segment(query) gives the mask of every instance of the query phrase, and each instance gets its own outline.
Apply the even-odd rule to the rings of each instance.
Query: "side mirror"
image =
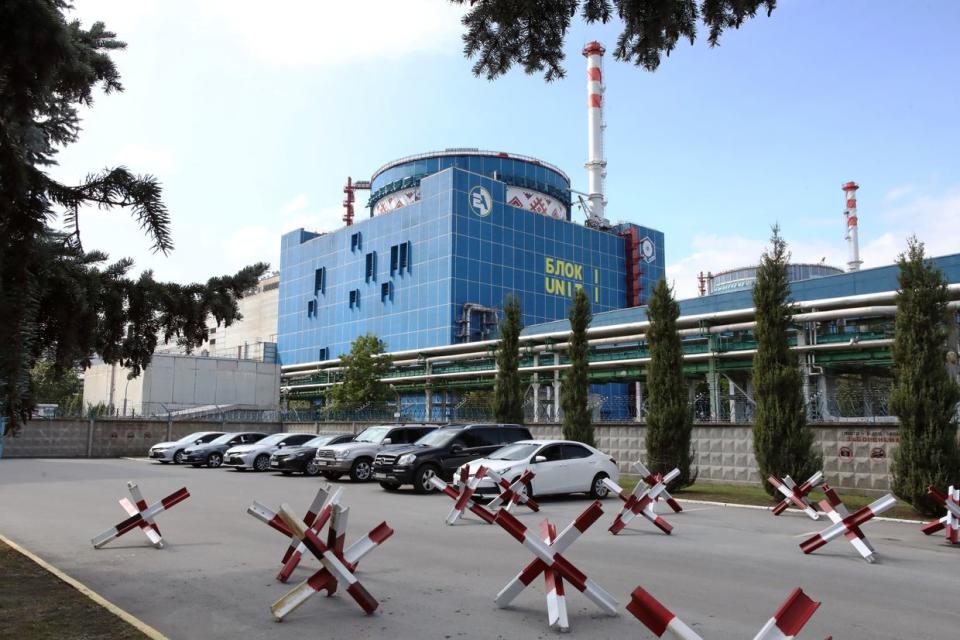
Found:
[[[533,463],[542,463],[547,461],[546,457],[542,455],[538,455],[533,458]]]
[[[465,450],[463,445],[458,443],[451,446],[451,453],[459,453]]]
[[[393,442],[391,438],[384,438],[381,442],[382,445],[389,445]]]

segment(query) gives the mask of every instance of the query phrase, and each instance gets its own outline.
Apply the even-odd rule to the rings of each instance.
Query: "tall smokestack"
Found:
[[[598,227],[608,227],[609,223],[604,215],[605,202],[603,184],[606,173],[606,162],[603,155],[603,132],[605,128],[603,120],[603,99],[604,87],[602,77],[602,58],[606,50],[599,42],[594,41],[587,44],[582,52],[587,59],[588,121],[588,159],[584,166],[588,171],[588,194],[589,208],[587,225]]]
[[[851,181],[844,184],[842,188],[846,196],[846,208],[844,213],[846,220],[846,238],[848,246],[848,272],[858,271],[862,262],[859,256],[858,225],[856,193],[859,187],[855,182]]]

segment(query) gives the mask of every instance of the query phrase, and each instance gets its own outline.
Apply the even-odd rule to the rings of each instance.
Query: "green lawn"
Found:
[[[769,496],[762,487],[753,485],[698,483],[672,494],[678,499],[699,500],[771,507],[780,501]],[[911,506],[899,499],[895,506],[881,515],[885,517],[919,520],[924,519]],[[841,498],[851,511],[855,510],[872,502],[877,496],[869,497],[848,494],[838,491]],[[632,491],[638,481],[634,477],[623,477],[620,483],[627,491]],[[824,497],[821,491],[814,490],[810,495],[812,501],[818,502]]]

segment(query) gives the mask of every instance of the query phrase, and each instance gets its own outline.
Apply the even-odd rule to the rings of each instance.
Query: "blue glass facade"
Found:
[[[518,175],[525,161],[493,157],[465,156],[466,168],[450,167],[418,178],[418,199],[393,210],[327,234],[316,234],[300,229],[282,236],[278,349],[282,364],[289,365],[333,358],[348,351],[354,338],[370,332],[384,340],[389,351],[415,349],[495,336],[491,310],[501,310],[507,293],[516,293],[520,297],[526,326],[566,317],[575,288],[585,287],[595,312],[623,308],[627,298],[626,242],[617,232],[601,231],[506,204],[507,189],[518,186],[485,176],[489,172],[504,178],[508,169]],[[663,235],[655,230],[638,228],[639,235],[649,240],[654,252],[646,254],[638,271],[641,291],[647,292],[663,273]],[[405,178],[401,171],[430,172],[429,159],[419,159],[386,169],[374,177],[372,191]],[[568,187],[565,176],[538,163],[527,163],[534,178]],[[472,161],[481,161],[482,166],[470,168]]]

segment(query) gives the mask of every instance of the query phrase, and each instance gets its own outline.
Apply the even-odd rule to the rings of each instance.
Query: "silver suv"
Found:
[[[370,480],[372,476],[373,459],[383,446],[401,444],[411,444],[427,433],[437,428],[436,425],[412,424],[388,424],[368,427],[351,442],[318,448],[315,460],[321,475],[334,481],[347,472],[354,482],[364,482]]]

